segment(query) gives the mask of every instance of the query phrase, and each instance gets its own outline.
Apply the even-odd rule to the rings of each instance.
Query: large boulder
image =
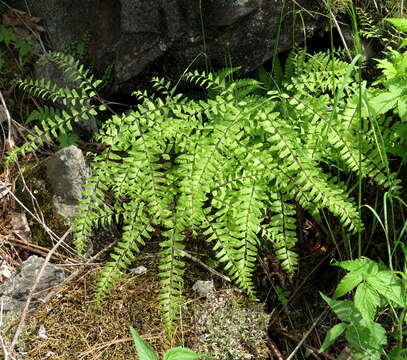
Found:
[[[89,48],[89,55],[96,67],[101,70],[110,64],[114,64],[114,86],[116,90],[131,89],[138,77],[147,71],[160,75],[177,76],[193,63],[196,67],[210,64],[213,68],[228,66],[242,66],[242,72],[251,71],[272,57],[275,51],[284,51],[290,49],[294,41],[302,42],[305,33],[308,37],[316,30],[321,19],[310,12],[315,1],[309,0],[286,1],[280,0],[192,0],[97,0],[13,0],[11,5],[44,19],[52,43],[56,48],[82,40],[83,33],[88,33],[91,37]],[[301,15],[294,16],[297,10],[301,11]]]

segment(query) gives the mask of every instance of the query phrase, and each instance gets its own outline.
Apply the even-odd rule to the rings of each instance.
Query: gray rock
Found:
[[[45,20],[52,44],[61,48],[68,44],[81,41],[84,28],[92,36],[88,51],[93,63],[100,72],[110,64],[114,64],[114,83],[116,90],[131,89],[137,82],[137,77],[147,70],[160,69],[161,75],[177,76],[192,64],[203,67],[206,61],[216,69],[227,65],[242,66],[242,72],[251,71],[272,57],[275,50],[286,51],[292,47],[293,41],[303,42],[304,32],[309,36],[322,26],[321,17],[308,11],[314,7],[315,1],[311,0],[284,1],[242,0],[207,0],[203,2],[187,0],[158,0],[154,1],[140,0],[58,0],[14,0],[12,5],[27,12],[27,5],[31,13]],[[299,17],[292,16],[294,9],[301,10],[301,16],[306,26],[305,30]]]
[[[0,287],[0,303],[2,303],[3,311],[10,311],[14,312],[21,311],[25,305],[27,298],[43,264],[44,259],[34,255],[29,257],[26,261],[24,261],[19,272],[8,279]],[[47,264],[41,277],[38,285],[33,296],[31,305],[34,306],[38,303],[41,298],[45,297],[49,290],[54,286],[62,282],[66,277],[66,273],[60,269],[51,264]]]
[[[72,222],[79,212],[78,203],[82,198],[82,192],[87,178],[90,174],[90,170],[83,155],[81,150],[75,146],[70,146],[60,150],[49,159],[46,165],[46,170],[47,180],[50,185],[53,195],[52,202],[58,214],[62,216],[68,224]],[[94,234],[88,243],[87,254],[91,254],[94,251],[98,252],[110,244],[117,239],[118,233],[115,223],[108,226],[95,229]]]
[[[47,179],[51,187],[53,194],[53,202],[59,214],[69,220],[73,219],[77,213],[77,206],[82,197],[82,192],[86,179],[89,175],[90,172],[81,150],[75,146],[69,146],[58,151],[47,163]]]
[[[210,281],[205,281],[200,280],[196,281],[192,288],[195,291],[200,294],[205,295],[206,295],[214,291],[214,284],[212,280]]]

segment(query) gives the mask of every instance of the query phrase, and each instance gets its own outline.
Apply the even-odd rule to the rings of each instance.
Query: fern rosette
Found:
[[[298,267],[295,205],[299,205],[314,215],[327,208],[351,232],[361,231],[362,225],[359,210],[340,183],[325,170],[327,166],[334,166],[372,178],[378,183],[394,191],[398,189],[397,181],[370,140],[371,127],[361,128],[355,119],[354,83],[352,77],[352,65],[321,54],[306,60],[303,51],[296,56],[290,56],[286,68],[292,73],[283,77],[279,89],[265,93],[261,83],[252,79],[231,80],[234,69],[226,69],[217,74],[194,72],[185,75],[185,80],[206,90],[208,97],[192,101],[163,80],[153,79],[156,96],[140,91],[133,93],[140,101],[140,105],[121,115],[114,115],[106,121],[97,138],[107,148],[93,158],[92,176],[88,181],[80,207],[81,212],[75,222],[75,243],[79,253],[83,253],[93,228],[116,221],[122,225],[123,235],[101,273],[96,297],[99,301],[106,295],[110,286],[131,264],[137,254],[159,228],[160,251],[161,299],[166,325],[171,334],[175,330],[182,300],[183,275],[185,264],[182,258],[190,236],[195,233],[203,234],[212,246],[217,258],[240,287],[255,298],[254,272],[258,248],[266,241],[271,242],[284,270],[292,274]],[[37,130],[37,137],[18,151],[22,154],[40,147],[44,138],[50,140],[56,136],[55,129],[71,126],[71,122],[105,109],[104,105],[97,105],[96,89],[98,84],[79,64],[68,57],[53,55],[54,60],[72,77],[80,82],[80,90],[62,90],[47,82],[23,81],[22,86],[32,93],[69,105],[70,110],[56,113]],[[303,78],[310,70],[313,79]],[[331,68],[338,69],[332,76]]]

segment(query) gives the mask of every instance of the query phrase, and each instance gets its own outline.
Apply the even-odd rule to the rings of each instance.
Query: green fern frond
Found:
[[[183,239],[184,241],[183,235],[180,234],[180,230],[176,224],[171,228],[161,233],[166,239],[160,243],[162,249],[160,252],[161,257],[159,266],[162,286],[160,298],[163,309],[164,320],[169,334],[172,335],[180,317],[180,310],[182,298],[183,276],[185,264],[181,259],[182,257],[180,250],[184,250]]]
[[[305,50],[301,50],[295,55],[292,66],[292,77],[286,81],[286,89],[289,91],[296,90],[297,94],[302,94],[311,97],[322,95],[328,91],[334,94],[344,83],[349,75],[349,63],[340,59],[336,56],[323,52],[319,52],[309,57]]]
[[[31,79],[20,80],[17,84],[25,91],[35,96],[43,98],[45,100],[50,100],[54,102],[62,101],[64,97],[65,92],[55,84],[48,80],[41,79],[37,80]]]
[[[272,244],[275,250],[276,257],[281,261],[281,268],[290,274],[294,273],[298,268],[298,255],[293,250],[297,242],[296,227],[296,212],[294,206],[287,201],[287,197],[280,193],[271,194],[271,203],[270,210],[274,213],[271,217],[269,223],[265,228],[265,236]]]
[[[253,180],[245,182],[236,193],[236,199],[231,210],[231,220],[230,231],[237,240],[235,247],[235,262],[237,269],[235,280],[239,286],[246,290],[249,296],[255,297],[254,285],[252,279],[259,242],[260,224],[264,218],[265,214],[265,206],[264,202],[265,196],[265,191],[264,186],[261,182]]]
[[[49,81],[41,80],[21,80],[17,83],[22,89],[34,95],[53,102],[58,106],[65,106],[60,111],[51,107],[43,107],[40,111],[44,116],[39,120],[40,124],[33,127],[35,134],[29,134],[27,142],[20,147],[14,149],[11,155],[14,158],[36,150],[46,142],[51,142],[62,134],[72,130],[73,124],[84,120],[88,120],[99,112],[106,109],[104,105],[93,104],[92,100],[96,97],[96,93],[93,89],[97,86],[97,83],[79,63],[73,61],[71,57],[58,53],[54,53],[49,56],[56,62],[70,75],[75,74],[75,79],[81,79],[80,86],[76,89],[61,88]]]
[[[106,226],[112,223],[112,219],[116,216],[117,210],[115,211],[105,204],[104,200],[105,194],[103,190],[106,188],[98,177],[93,176],[89,179],[87,184],[84,186],[84,190],[78,207],[79,213],[73,224],[75,249],[79,255],[83,255],[93,231],[93,229],[102,225]]]
[[[95,296],[98,303],[106,296],[106,295],[111,286],[123,273],[132,263],[136,254],[140,251],[139,247],[144,245],[146,240],[148,240],[153,229],[147,220],[145,210],[143,204],[140,202],[131,202],[127,204],[123,204],[124,213],[123,218],[124,223],[122,239],[115,247],[111,255],[111,260],[105,265],[99,277],[97,284],[97,288]]]
[[[91,74],[89,69],[85,69],[84,65],[81,64],[80,61],[69,55],[63,53],[57,52],[51,52],[49,57],[57,66],[64,70],[64,74],[73,81],[77,83],[77,87],[81,89],[85,92],[91,97],[96,95],[96,90],[102,82],[101,80],[94,80],[94,75]]]

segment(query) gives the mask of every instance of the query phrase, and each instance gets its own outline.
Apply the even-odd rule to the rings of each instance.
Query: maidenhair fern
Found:
[[[265,94],[261,83],[253,79],[231,80],[234,69],[227,69],[218,75],[195,72],[186,74],[185,80],[202,87],[209,93],[207,99],[193,100],[177,92],[170,84],[154,78],[155,94],[138,91],[133,94],[141,101],[139,106],[125,114],[112,116],[104,125],[96,139],[106,146],[101,153],[93,157],[92,172],[85,189],[79,215],[75,222],[75,244],[79,253],[83,253],[93,228],[116,221],[123,225],[123,236],[112,252],[111,259],[105,266],[98,281],[97,301],[105,296],[110,286],[130,265],[141,248],[159,228],[160,249],[161,301],[168,330],[174,331],[181,301],[184,264],[182,260],[184,248],[192,235],[200,234],[212,245],[217,258],[236,282],[252,296],[256,296],[253,275],[258,248],[265,242],[272,242],[277,257],[286,271],[292,273],[298,268],[295,204],[300,205],[314,215],[328,208],[351,233],[361,231],[362,225],[358,209],[345,190],[345,186],[324,170],[328,164],[369,177],[395,192],[398,188],[397,182],[370,136],[371,126],[361,127],[357,115],[356,87],[352,75],[354,66],[321,53],[307,59],[304,52],[291,56],[287,67],[293,77],[285,76],[278,89]],[[60,89],[46,81],[22,81],[21,86],[35,94],[69,106],[69,110],[57,111],[37,129],[37,135],[16,152],[23,154],[43,144],[43,136],[48,140],[56,136],[54,129],[70,127],[71,123],[104,109],[104,105],[98,105],[96,90],[98,84],[76,61],[60,54],[53,54],[52,59],[80,84],[78,90]]]
[[[9,155],[9,159],[16,160],[17,155],[24,155],[28,152],[35,151],[46,142],[50,142],[68,131],[72,131],[73,124],[88,120],[92,116],[97,115],[98,111],[105,111],[105,107],[102,103],[97,104],[93,101],[97,97],[96,90],[102,81],[94,80],[92,75],[78,62],[71,57],[58,53],[52,53],[48,56],[48,60],[54,63],[58,66],[63,69],[66,77],[74,82],[78,86],[70,88],[60,88],[55,84],[48,80],[34,80],[30,79],[18,82],[21,88],[34,95],[53,102],[62,106],[64,108],[43,107],[38,110],[39,118],[39,124],[34,127],[35,134],[29,134],[26,141],[23,146],[13,149],[13,153]]]

